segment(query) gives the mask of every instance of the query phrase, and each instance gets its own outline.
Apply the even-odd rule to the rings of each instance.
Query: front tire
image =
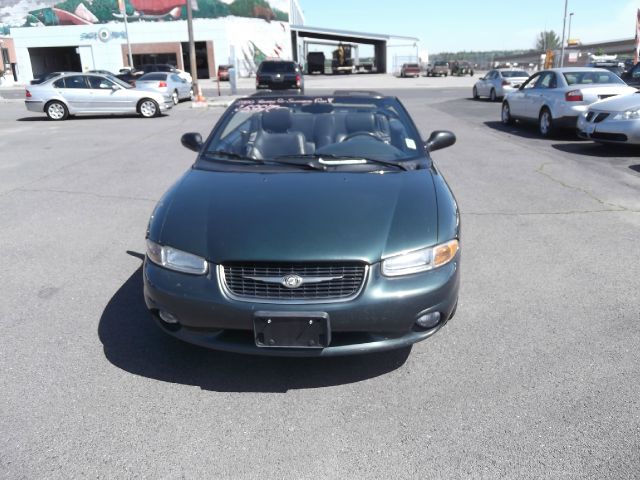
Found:
[[[57,101],[50,101],[45,107],[45,112],[47,116],[50,120],[57,121],[66,120],[69,115],[68,109],[64,103]]]
[[[479,97],[477,90],[477,89],[474,85],[473,90],[473,99],[478,99]]]
[[[549,109],[545,107],[540,112],[538,125],[539,127],[539,131],[542,137],[547,138],[551,137],[553,133],[554,129],[553,122],[553,118]]]
[[[489,98],[491,102],[493,102],[497,101],[497,97],[496,94],[495,89],[492,88],[490,92],[490,94]]]
[[[157,102],[155,100],[148,98],[144,98],[140,103],[138,109],[141,115],[145,118],[151,118],[160,115],[160,109]]]
[[[505,101],[502,105],[501,116],[501,121],[503,125],[512,125],[514,122],[510,112],[510,108],[509,103]]]

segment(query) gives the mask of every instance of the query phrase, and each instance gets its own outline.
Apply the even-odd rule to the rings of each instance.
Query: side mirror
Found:
[[[120,89],[120,88],[121,87],[116,84],[112,84],[110,88],[112,89],[110,90],[116,91]]]
[[[181,142],[183,146],[192,151],[199,152],[203,145],[202,136],[198,133],[190,132],[184,134],[181,138]]]
[[[436,131],[432,132],[429,138],[425,144],[425,148],[430,152],[445,148],[455,144],[456,140],[456,136],[451,131]]]

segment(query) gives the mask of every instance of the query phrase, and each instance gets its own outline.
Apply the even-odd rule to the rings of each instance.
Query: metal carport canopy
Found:
[[[387,67],[387,43],[391,40],[412,43],[416,43],[420,40],[415,37],[400,36],[384,34],[357,32],[325,28],[313,27],[298,25],[290,25],[291,32],[294,60],[298,62],[297,42],[298,38],[302,38],[306,40],[318,40],[362,44],[369,44],[374,46],[377,71],[380,73],[386,73]]]
[[[372,33],[359,32],[307,26],[301,25],[290,25],[291,31],[296,33],[299,37],[348,42],[352,43],[369,44],[376,44],[382,42],[386,42],[392,39],[398,39],[410,42],[419,42],[419,38],[411,37]]]

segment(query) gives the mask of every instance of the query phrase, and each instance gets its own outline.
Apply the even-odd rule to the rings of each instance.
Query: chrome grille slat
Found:
[[[232,296],[242,300],[283,301],[296,301],[307,302],[316,300],[329,301],[343,301],[351,298],[358,294],[362,287],[366,276],[367,268],[365,264],[349,262],[332,264],[240,264],[224,265],[220,267],[224,286]],[[268,283],[246,277],[283,277],[288,274],[295,274],[301,277],[329,277],[334,276],[342,278],[316,283],[304,284],[294,289],[287,288],[278,283]]]

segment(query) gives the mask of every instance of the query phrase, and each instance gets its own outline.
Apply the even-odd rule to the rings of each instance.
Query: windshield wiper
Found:
[[[225,150],[214,150],[216,151],[205,152],[204,157],[218,157],[218,160],[227,161],[226,159],[238,160],[255,163],[262,165],[281,165],[294,166],[307,169],[320,170],[324,170],[323,166],[310,163],[311,162],[303,163],[279,161],[275,159],[261,159],[249,157]]]
[[[204,153],[204,156],[209,157],[224,157],[234,159],[253,161],[260,162],[258,163],[263,163],[261,160],[250,158],[237,153],[224,150],[215,150],[213,151],[208,151]]]
[[[279,161],[282,159],[293,158],[313,159],[318,161],[321,165],[330,166],[352,165],[359,164],[364,164],[368,163],[397,168],[407,171],[408,170],[407,166],[399,162],[388,161],[376,159],[343,155],[327,154],[292,154],[275,157],[274,160]]]

